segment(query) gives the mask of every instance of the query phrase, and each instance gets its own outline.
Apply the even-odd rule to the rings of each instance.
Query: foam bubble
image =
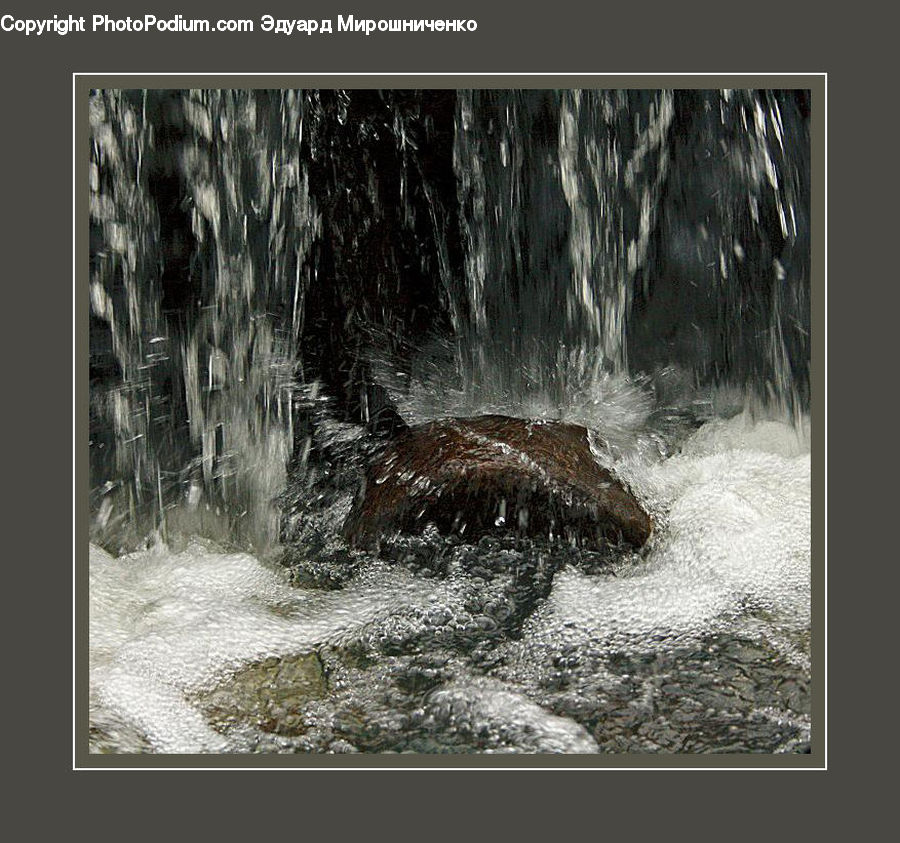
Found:
[[[615,578],[586,576],[568,568],[556,576],[547,606],[532,622],[533,633],[539,637],[556,628],[577,626],[606,647],[633,645],[655,646],[662,640],[709,633],[750,607],[776,612],[783,621],[801,628],[808,625],[810,576],[810,454],[791,427],[770,421],[748,426],[746,418],[726,422],[713,422],[700,429],[678,456],[656,464],[626,466],[627,477],[637,493],[648,502],[658,521],[658,530],[647,558]]]
[[[770,626],[791,648],[801,647],[809,626],[810,576],[810,458],[807,443],[789,426],[738,418],[707,423],[686,442],[679,456],[656,462],[632,456],[614,465],[655,513],[658,529],[645,556],[622,565],[616,577],[567,569],[557,572],[548,598],[528,620],[504,678],[467,675],[468,667],[430,695],[426,713],[444,728],[489,729],[498,751],[596,752],[594,740],[579,724],[549,712],[531,679],[535,667],[566,644],[598,653],[667,647],[746,623],[749,609],[766,611],[753,622]],[[228,553],[196,540],[180,553],[161,548],[116,558],[93,546],[90,552],[91,722],[121,749],[185,752],[245,751],[239,736],[216,733],[191,701],[195,694],[218,684],[245,665],[267,658],[306,653],[325,645],[384,638],[402,640],[466,621],[477,583],[458,572],[427,580],[386,561],[370,557],[341,591],[304,590],[290,586],[284,574],[246,553]]]
[[[470,680],[452,682],[429,695],[426,710],[429,720],[444,726],[450,725],[456,732],[477,736],[492,743],[497,747],[494,751],[512,751],[570,753],[594,753],[598,751],[597,743],[583,727],[572,721],[546,711],[523,694],[496,680],[485,677],[476,677]]]
[[[280,572],[266,567],[250,554],[225,554],[196,542],[179,554],[161,548],[116,559],[92,545],[90,553],[90,655],[92,720],[135,724],[159,752],[223,751],[224,739],[212,731],[187,701],[187,694],[215,685],[243,665],[269,657],[307,652],[322,643],[339,642],[377,619],[407,607],[426,604],[430,589],[401,570],[386,570],[376,565],[343,592],[312,592],[290,587]]]

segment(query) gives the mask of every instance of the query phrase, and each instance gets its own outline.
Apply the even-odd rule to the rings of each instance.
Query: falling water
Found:
[[[737,716],[744,747],[793,752],[808,742],[809,488],[809,104],[805,91],[136,91],[104,90],[91,93],[91,671],[95,747],[155,751],[559,751],[713,749],[726,744]],[[444,545],[434,534],[405,538],[380,557],[348,550],[339,535],[368,453],[396,428],[440,417],[489,412],[577,421],[598,432],[595,455],[630,485],[657,521],[657,535],[644,554],[603,561],[565,550],[550,564],[541,547]],[[515,627],[518,571],[557,571]],[[683,732],[671,731],[662,675],[691,685]],[[753,687],[734,704],[718,696],[719,668],[751,674]],[[286,720],[281,671],[310,690]],[[702,697],[715,712],[715,730],[696,733],[694,703]]]
[[[796,414],[808,404],[809,257],[808,252],[808,131],[796,100],[783,92],[561,91],[533,92],[461,91],[454,152],[466,245],[465,288],[469,318],[460,331],[465,386],[478,403],[534,406],[536,398],[552,415],[592,388],[609,390],[609,373],[634,376],[676,366],[697,382],[729,383]]]
[[[100,522],[127,517],[138,530],[150,521],[164,531],[174,508],[218,513],[234,538],[260,548],[277,532],[278,513],[270,503],[285,483],[285,469],[292,445],[292,399],[307,277],[304,261],[319,224],[300,157],[304,115],[302,96],[296,92],[191,91],[175,97],[147,92],[102,91],[92,96],[92,217],[101,243],[94,251],[91,283],[94,368],[116,374],[92,389],[94,477],[101,481]],[[167,125],[166,110],[178,106],[179,123]]]
[[[528,388],[546,389],[560,377],[560,364],[572,355],[588,354],[595,370],[627,370],[626,325],[636,273],[645,261],[669,154],[664,143],[673,112],[671,92],[645,93],[633,97],[622,91],[474,92],[461,93],[455,157],[467,244],[466,281],[472,319],[470,343],[472,389],[521,391]]]

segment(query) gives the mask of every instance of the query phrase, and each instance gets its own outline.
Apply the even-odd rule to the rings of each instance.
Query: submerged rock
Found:
[[[512,531],[521,535],[566,540],[589,548],[620,540],[639,548],[651,536],[652,521],[631,492],[593,457],[586,427],[561,422],[529,421],[495,414],[465,419],[445,419],[410,428],[392,440],[369,464],[363,489],[344,524],[344,536],[356,547],[374,547],[382,536],[403,532],[418,532],[431,522],[442,532],[474,539],[487,534]]]
[[[280,657],[272,657],[242,668],[233,677],[210,690],[196,695],[196,701],[217,730],[227,732],[244,724],[263,731],[290,737],[303,734],[305,727],[302,714],[309,702],[323,697],[327,691],[327,683],[320,658],[316,652]]]

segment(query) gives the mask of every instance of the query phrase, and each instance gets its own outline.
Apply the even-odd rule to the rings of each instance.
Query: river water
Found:
[[[809,105],[803,91],[115,91],[91,95],[91,386],[90,715],[93,752],[485,752],[634,753],[810,751]],[[398,425],[487,412],[577,422],[590,428],[595,457],[632,488],[658,525],[645,549],[595,551],[497,534],[469,545],[433,531],[390,538],[376,554],[349,549],[338,532],[358,490],[364,461]]]

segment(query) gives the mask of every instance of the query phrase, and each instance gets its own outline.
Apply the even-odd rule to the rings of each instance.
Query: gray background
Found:
[[[410,826],[414,811],[430,804],[432,820],[418,827],[424,834],[467,816],[470,826],[494,811],[511,823],[528,815],[531,830],[555,828],[559,834],[608,832],[611,820],[624,820],[632,833],[661,821],[671,832],[696,830],[712,810],[728,808],[731,816],[721,833],[763,822],[779,837],[798,821],[803,829],[842,802],[858,820],[875,803],[892,753],[892,703],[872,642],[882,640],[877,618],[893,616],[879,603],[892,593],[881,572],[892,551],[869,552],[864,543],[892,521],[884,509],[897,495],[888,488],[879,493],[874,470],[853,479],[851,465],[886,465],[887,448],[874,464],[857,443],[894,440],[872,408],[891,388],[868,361],[887,358],[869,353],[866,338],[879,335],[871,312],[893,313],[872,291],[893,287],[892,262],[875,262],[896,217],[888,180],[896,120],[893,103],[879,87],[879,62],[887,76],[894,30],[865,3],[830,11],[819,5],[758,2],[751,7],[695,2],[607,6],[558,1],[549,7],[386,3],[359,8],[321,4],[140,6],[125,2],[109,7],[13,5],[0,10],[20,17],[93,12],[221,17],[374,17],[476,18],[478,32],[312,36],[145,34],[0,35],[3,76],[4,246],[7,301],[3,346],[8,384],[3,441],[6,445],[9,535],[4,616],[8,725],[23,724],[6,737],[19,788],[46,803],[30,816],[36,826],[81,817],[86,830],[105,815],[111,831],[162,824],[179,805],[196,811],[209,829],[225,818],[233,832],[241,831],[240,808],[250,808],[246,828],[261,831],[275,818],[295,820],[298,833],[323,820],[338,829],[352,819],[392,818],[383,830]],[[838,448],[832,448],[828,640],[828,772],[727,772],[511,771],[434,772],[284,771],[290,778],[244,773],[148,773],[71,772],[72,761],[72,441],[68,435],[73,371],[72,316],[72,72],[87,73],[426,73],[828,73],[829,245],[829,303],[838,315],[828,348],[834,385],[830,413]],[[814,430],[821,436],[824,368],[820,354],[814,367]],[[814,299],[815,348],[824,349],[824,301]],[[823,465],[814,463],[816,514],[822,517]],[[873,416],[863,436],[849,428],[848,419]],[[76,406],[87,404],[81,380]]]

